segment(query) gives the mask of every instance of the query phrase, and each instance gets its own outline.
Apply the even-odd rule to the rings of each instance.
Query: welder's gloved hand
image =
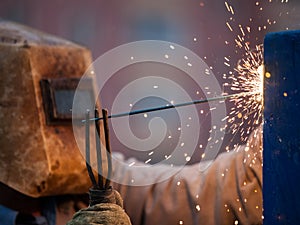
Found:
[[[95,225],[99,224],[104,225],[132,225],[128,216],[125,212],[122,206],[122,201],[123,202],[120,195],[117,191],[113,190],[112,189],[112,193],[115,197],[116,201],[110,202],[101,203],[90,206],[88,208],[82,209],[76,213],[74,215],[71,221],[68,222],[67,225]]]
[[[71,221],[66,224],[69,225],[95,225],[99,224],[104,225],[131,225],[130,219],[123,209],[119,206],[115,204],[111,203],[101,203],[81,210],[76,213]]]

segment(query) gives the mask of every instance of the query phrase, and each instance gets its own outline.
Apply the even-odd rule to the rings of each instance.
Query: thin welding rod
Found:
[[[101,190],[104,186],[103,175],[102,177],[103,172],[102,163],[101,146],[101,141],[100,124],[99,126],[100,121],[95,121],[95,133],[96,149],[97,159],[98,177],[98,184]],[[95,118],[97,118],[99,117],[99,113],[97,109],[95,109]]]
[[[102,113],[104,129],[105,139],[106,148],[106,152],[108,167],[108,172],[105,185],[105,189],[108,189],[110,185],[110,181],[112,169],[112,160],[111,156],[110,139],[109,134],[108,117],[108,113],[106,109],[102,109]]]
[[[116,118],[121,117],[128,116],[150,112],[165,110],[174,108],[192,105],[203,103],[212,102],[212,101],[225,100],[228,98],[235,98],[243,96],[252,95],[256,95],[261,93],[257,92],[243,92],[241,93],[228,95],[205,99],[192,101],[193,102],[186,102],[172,105],[162,106],[152,108],[148,108],[134,111],[116,114],[110,115],[109,114],[108,118]],[[104,118],[102,117],[100,118],[92,118],[89,120],[101,120]],[[84,120],[81,122],[85,122]]]
[[[86,165],[87,169],[90,179],[91,180],[94,187],[97,187],[97,183],[93,173],[92,169],[90,165],[90,129],[89,114],[89,110],[87,110],[86,115],[86,120],[85,124],[86,136]]]

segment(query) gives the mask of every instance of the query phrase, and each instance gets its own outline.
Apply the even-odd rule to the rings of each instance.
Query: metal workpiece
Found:
[[[300,75],[300,31],[284,31],[286,32],[270,33],[265,37],[264,46],[265,75],[264,82],[264,120],[263,143],[263,191],[264,213],[264,224],[268,225],[285,224],[298,224],[300,217],[300,206],[299,208],[300,197],[299,193],[300,187],[300,121],[299,117],[300,105]]]

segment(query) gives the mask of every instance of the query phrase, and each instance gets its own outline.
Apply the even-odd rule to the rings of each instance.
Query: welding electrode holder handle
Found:
[[[112,166],[111,151],[109,137],[108,114],[106,109],[102,109],[103,125],[104,129],[105,145],[106,149],[107,165],[108,165],[107,172],[107,176],[105,179],[103,176],[102,156],[101,145],[101,138],[100,121],[95,121],[95,129],[96,151],[97,156],[98,178],[98,183],[94,175],[92,168],[90,164],[90,125],[89,110],[87,110],[85,123],[86,127],[86,165],[89,176],[92,182],[93,186],[89,191],[90,199],[90,206],[95,205],[101,203],[116,203],[115,193],[110,184],[110,179],[112,170]],[[99,113],[97,109],[95,109],[95,118],[99,117]]]

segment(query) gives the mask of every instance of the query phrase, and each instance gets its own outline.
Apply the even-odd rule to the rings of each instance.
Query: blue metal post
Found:
[[[264,80],[264,119],[263,156],[263,190],[264,212],[264,224],[270,225],[285,224],[300,224],[300,104],[300,31],[284,31],[286,32],[270,33],[265,37],[264,46],[264,56],[266,72]]]

